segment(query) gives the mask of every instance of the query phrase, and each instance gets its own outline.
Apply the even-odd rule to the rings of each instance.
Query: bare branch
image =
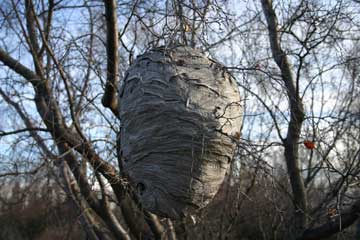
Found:
[[[322,225],[318,227],[312,229],[308,229],[304,232],[302,236],[297,239],[298,240],[311,240],[326,239],[332,235],[336,233],[340,232],[353,224],[360,216],[360,200],[357,200],[350,208],[344,211],[335,219],[333,219]]]
[[[35,74],[35,73],[25,66],[23,65],[18,61],[13,58],[4,50],[0,48],[0,61],[17,73],[22,76],[29,81],[34,84],[36,84],[40,81],[40,77]]]
[[[285,157],[287,165],[287,169],[291,184],[294,197],[295,222],[295,234],[301,234],[305,228],[306,224],[307,201],[305,188],[300,169],[298,151],[298,144],[302,125],[305,115],[302,103],[300,97],[299,98],[298,86],[295,86],[295,82],[291,66],[285,53],[281,48],[277,17],[272,5],[272,0],[261,0],[263,11],[266,18],[269,35],[269,40],[273,57],[282,74],[282,78],[286,88],[290,107],[290,123],[289,121],[287,136],[284,142],[285,152]]]
[[[106,188],[104,181],[102,180],[100,175],[96,172],[95,171],[95,175],[99,183],[99,184],[101,191],[102,197],[101,201],[102,205],[102,214],[106,216],[107,222],[112,230],[114,234],[117,238],[122,239],[129,240],[131,239],[129,234],[120,223],[115,215],[110,208],[110,206],[106,190],[105,188]]]
[[[118,44],[118,30],[117,23],[116,4],[116,0],[104,0],[105,8],[105,14],[107,29],[107,43],[106,47],[107,55],[107,78],[104,95],[102,101],[103,106],[108,108],[118,117],[118,106],[117,89],[119,74],[119,67]]]
[[[21,129],[10,131],[6,131],[8,132],[2,131],[0,129],[0,137],[9,136],[7,135],[12,135],[24,132],[39,131],[49,132],[49,130],[44,128],[23,128],[25,129]]]

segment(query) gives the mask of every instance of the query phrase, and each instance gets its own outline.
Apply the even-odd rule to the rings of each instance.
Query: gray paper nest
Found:
[[[206,206],[213,198],[223,181],[235,152],[242,122],[242,110],[238,88],[235,80],[225,69],[222,65],[206,57],[199,51],[189,47],[155,48],[138,57],[133,65],[128,70],[120,88],[121,148],[121,157],[123,164],[123,171],[138,191],[139,198],[144,208],[158,215],[178,219]]]

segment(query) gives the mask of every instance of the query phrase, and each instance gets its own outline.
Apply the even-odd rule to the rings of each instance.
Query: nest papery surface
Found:
[[[199,51],[189,47],[177,47],[175,48],[160,48],[154,49],[138,57],[126,73],[120,88],[121,148],[121,157],[124,171],[133,185],[137,188],[140,201],[144,208],[158,215],[173,218],[180,218],[206,206],[213,198],[223,181],[235,152],[242,122],[242,109],[240,97],[236,81],[226,70],[222,65],[208,58]]]

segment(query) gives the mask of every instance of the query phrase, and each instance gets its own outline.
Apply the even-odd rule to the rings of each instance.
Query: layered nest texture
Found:
[[[227,72],[225,67],[207,57],[198,50],[188,47],[179,46],[170,48],[165,47],[153,49],[137,57],[133,65],[128,69],[120,87],[121,151],[121,159],[124,173],[137,190],[139,199],[144,208],[158,215],[178,219],[206,206],[215,195],[223,181],[234,155],[240,134],[240,130],[242,122],[242,107],[237,84],[234,78]]]

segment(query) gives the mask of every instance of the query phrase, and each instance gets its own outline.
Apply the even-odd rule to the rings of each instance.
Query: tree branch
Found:
[[[323,239],[327,238],[336,233],[340,232],[346,228],[352,225],[360,216],[360,200],[357,200],[351,207],[342,213],[335,219],[328,222],[318,227],[311,229],[307,229],[300,238],[296,239],[299,240],[314,240]]]
[[[120,204],[124,199],[128,198],[128,201],[123,205],[132,211],[128,214],[124,214],[127,223],[132,223],[131,226],[136,227],[138,234],[149,234],[152,232],[142,226],[137,226],[137,222],[132,208],[131,207],[131,200],[126,193],[127,192],[126,185],[127,185],[118,172],[113,166],[98,155],[93,148],[90,142],[86,141],[79,136],[77,132],[71,131],[66,125],[62,115],[58,104],[52,95],[49,81],[41,80],[37,75],[14,59],[0,48],[0,60],[11,69],[17,72],[27,79],[28,81],[32,83],[35,91],[35,102],[38,111],[46,126],[49,130],[56,145],[58,146],[62,143],[67,143],[69,147],[69,152],[73,149],[86,158],[93,168],[101,173],[109,182]],[[32,79],[38,79],[38,81],[32,81]],[[133,231],[135,228],[130,227]]]
[[[40,130],[45,131],[45,129],[35,127],[32,122],[26,114],[21,108],[19,104],[15,102],[0,88],[0,94],[3,99],[10,105],[14,108],[21,118],[27,128],[23,130],[26,130],[30,132],[30,134],[35,141],[46,156],[51,159],[55,159],[55,156],[45,144],[43,139],[36,131]],[[12,133],[18,132],[20,131],[13,131]],[[47,133],[48,132],[50,130],[46,129]]]
[[[73,204],[78,212],[80,220],[83,226],[88,238],[92,240],[107,239],[111,240],[103,233],[99,229],[99,224],[93,216],[92,212],[91,212],[83,198],[80,194],[80,190],[74,178],[69,173],[69,167],[66,161],[62,161],[62,168],[60,172],[64,181],[64,189],[72,201]]]
[[[118,30],[117,23],[116,4],[116,0],[104,0],[105,10],[105,14],[107,30],[107,43],[106,47],[107,55],[107,78],[104,95],[102,101],[103,106],[109,108],[113,112],[115,116],[118,116],[118,107],[117,88],[119,73],[119,67],[118,44]]]
[[[40,77],[35,74],[35,73],[25,66],[23,65],[18,61],[13,58],[1,48],[0,49],[0,61],[17,73],[22,76],[30,82],[34,84],[36,84],[40,81]]]
[[[110,203],[109,203],[105,185],[99,173],[95,172],[95,175],[98,181],[100,188],[102,196],[101,201],[102,209],[102,213],[107,220],[108,225],[110,225],[110,228],[118,239],[130,240],[131,239],[129,234],[123,227],[115,215],[112,211],[110,207]]]
[[[283,140],[285,150],[284,154],[286,160],[288,175],[290,179],[292,189],[295,214],[294,234],[297,236],[303,232],[305,228],[307,220],[306,216],[307,208],[307,201],[305,188],[302,176],[301,175],[298,152],[298,144],[300,137],[301,129],[305,116],[303,105],[296,86],[291,66],[287,57],[281,46],[279,33],[277,16],[273,8],[271,0],[261,0],[263,11],[266,18],[269,35],[269,39],[272,55],[281,72],[283,81],[287,92],[290,108],[290,119],[286,139]]]
[[[10,131],[6,131],[8,132],[2,131],[0,129],[0,137],[9,136],[7,135],[12,135],[25,132],[38,131],[50,132],[48,131],[50,130],[43,128],[38,128],[34,127],[36,128],[27,128]]]

